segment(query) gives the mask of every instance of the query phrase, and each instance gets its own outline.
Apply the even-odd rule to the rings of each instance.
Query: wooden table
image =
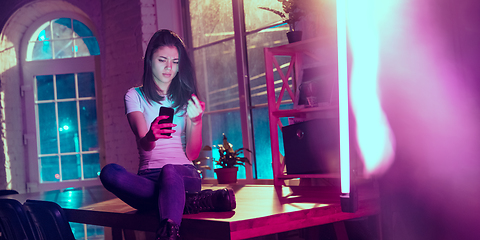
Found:
[[[184,215],[182,222],[181,234],[184,239],[244,239],[304,228],[351,219],[375,215],[379,213],[378,195],[360,191],[358,212],[352,213],[341,212],[339,193],[338,188],[326,187],[292,187],[265,185],[203,185],[204,188],[217,189],[230,186],[236,192],[237,208],[230,212],[205,212],[197,214]],[[136,230],[150,232],[155,232],[159,222],[154,213],[139,213],[109,192],[101,186],[94,186],[84,188],[60,190],[37,193],[32,193],[4,196],[8,198],[14,198],[23,203],[27,199],[43,200],[56,202],[63,208],[68,216],[69,221],[73,222],[112,227],[112,239],[122,239],[122,229]]]

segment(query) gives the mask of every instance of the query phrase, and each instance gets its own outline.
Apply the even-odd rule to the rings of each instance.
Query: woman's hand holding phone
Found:
[[[154,137],[155,141],[161,138],[168,139],[168,138],[172,138],[171,133],[177,132],[171,128],[178,126],[177,125],[172,123],[173,122],[174,110],[171,108],[161,107],[160,111],[159,116],[155,118],[150,127],[150,131]]]

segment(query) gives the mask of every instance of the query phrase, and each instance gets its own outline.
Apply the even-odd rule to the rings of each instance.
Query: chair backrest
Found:
[[[0,232],[1,234],[0,239],[15,240],[38,240],[39,238],[38,234],[34,231],[21,203],[14,199],[0,199]]]
[[[18,191],[11,189],[1,189],[0,192],[0,196],[2,196],[14,194],[18,194]]]
[[[57,204],[53,202],[45,201],[31,200],[27,200],[24,205],[27,215],[31,216],[32,221],[36,226],[42,238],[48,240],[75,240],[73,233],[65,214],[62,208]]]

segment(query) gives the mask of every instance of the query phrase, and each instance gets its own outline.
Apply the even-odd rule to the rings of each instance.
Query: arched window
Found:
[[[100,52],[98,42],[91,28],[79,19],[67,17],[62,17],[39,21],[27,30],[24,42],[23,77],[22,94],[25,98],[26,132],[24,141],[27,145],[30,167],[29,186],[30,190],[45,190],[90,185],[84,183],[97,181],[100,170],[100,159],[99,132],[97,120],[97,114],[96,63]]]
[[[35,32],[30,39],[27,51],[26,61],[67,58],[71,58],[95,55],[99,55],[100,53],[98,43],[91,30],[84,24],[76,19],[68,18],[59,18],[43,23]]]

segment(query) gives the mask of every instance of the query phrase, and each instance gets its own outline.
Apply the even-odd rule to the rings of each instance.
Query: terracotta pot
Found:
[[[291,31],[286,33],[287,35],[287,36],[289,43],[292,43],[297,42],[302,40],[302,31]]]
[[[217,175],[217,180],[219,184],[223,184],[236,183],[237,181],[237,175],[238,167],[233,167],[235,168],[222,168],[214,169],[214,170]]]

